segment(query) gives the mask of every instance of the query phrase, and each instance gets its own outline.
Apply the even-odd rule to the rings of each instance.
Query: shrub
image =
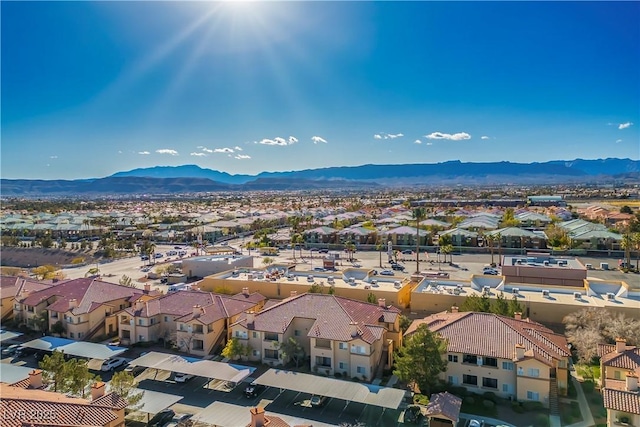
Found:
[[[84,257],[76,257],[71,260],[71,264],[80,264],[84,263],[85,260]]]
[[[581,412],[579,404],[575,401],[572,401],[571,404],[571,415],[575,418],[580,418],[581,416]]]
[[[497,401],[497,397],[495,393],[493,392],[485,392],[483,395],[483,397],[487,400],[492,401],[490,402],[496,403]]]
[[[515,401],[511,403],[511,407],[514,412],[519,413],[523,413],[524,411],[524,409],[520,403]]]
[[[413,398],[414,403],[417,403],[423,405],[428,405],[429,401],[429,397],[421,394],[415,394]]]
[[[525,411],[529,412],[530,411],[535,411],[539,410],[543,408],[543,406],[541,402],[533,401],[527,401],[522,403],[522,405]]]
[[[463,401],[467,404],[470,405],[474,405],[475,403],[475,398],[471,396],[467,396],[469,397],[465,397]]]
[[[545,414],[537,414],[535,418],[533,423],[534,427],[549,427],[550,423],[549,422],[549,417]]]
[[[574,422],[574,418],[570,413],[561,411],[561,416],[562,424],[565,425],[571,424]]]
[[[484,399],[482,404],[483,404],[484,407],[488,409],[492,409],[495,407],[495,403],[493,401]]]
[[[335,372],[334,374],[335,378],[342,378],[342,374],[339,372]]]
[[[593,381],[589,380],[582,382],[582,387],[584,392],[588,394],[589,394],[593,393],[595,389],[595,385]]]

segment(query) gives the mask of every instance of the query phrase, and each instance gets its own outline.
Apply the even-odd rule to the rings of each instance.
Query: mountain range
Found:
[[[489,162],[479,163],[465,163],[456,161],[428,164],[406,164],[347,166],[277,172],[265,172],[255,175],[234,175],[193,165],[173,166],[158,166],[119,172],[104,178],[73,180],[40,180],[0,179],[2,196],[60,196],[83,195],[89,196],[149,194],[169,194],[232,191],[292,191],[322,189],[378,188],[382,186],[437,185],[463,184],[470,185],[493,184],[552,184],[598,182],[620,180],[640,182],[640,160],[608,158],[592,160],[577,159],[569,161],[560,160],[538,163]]]

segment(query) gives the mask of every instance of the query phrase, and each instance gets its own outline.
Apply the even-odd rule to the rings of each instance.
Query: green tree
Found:
[[[420,223],[426,216],[426,209],[422,207],[418,207],[412,210],[412,216],[416,221],[416,273],[420,272],[419,264],[420,242]]]
[[[509,303],[509,316],[513,317],[516,312],[523,313],[524,313],[524,306],[518,302],[518,297],[515,295],[513,295],[512,298]]]
[[[506,316],[510,315],[509,310],[509,304],[505,298],[503,292],[501,291],[491,305],[491,312],[500,315]]]
[[[63,353],[55,349],[50,355],[46,355],[40,363],[39,361],[39,368],[43,370],[43,377],[45,381],[53,383],[53,388],[56,393],[59,389],[63,390],[66,379],[66,362]]]
[[[376,295],[372,292],[370,292],[367,296],[367,302],[372,303],[377,303],[377,299]]]
[[[465,312],[491,312],[491,302],[489,296],[484,293],[480,296],[473,294],[466,297],[463,303],[460,308],[460,311]]]
[[[131,277],[127,276],[128,275],[123,275],[119,280],[119,284],[125,286],[131,287],[135,287],[135,286],[132,281]]]
[[[322,292],[322,288],[319,284],[315,283],[309,288],[308,293],[318,293],[320,294],[324,292]]]
[[[246,349],[245,351],[245,346],[241,343],[239,339],[233,336],[227,343],[225,347],[222,351],[223,356],[232,360],[237,360],[241,356],[245,355]]]
[[[304,360],[306,354],[303,346],[293,337],[289,337],[286,341],[275,343],[275,347],[279,352],[280,357],[284,362],[290,359],[294,361],[296,368],[299,366],[300,361]]]
[[[266,266],[270,265],[270,264],[274,263],[274,259],[270,257],[267,256],[263,258],[262,263]]]
[[[406,315],[400,315],[399,321],[399,325],[402,332],[404,333],[408,329],[412,322]]]
[[[633,214],[633,210],[627,205],[625,205],[620,208],[620,213],[631,214]]]
[[[110,382],[110,389],[114,392],[128,403],[127,410],[134,410],[139,408],[139,404],[145,392],[138,392],[136,389],[136,384],[134,376],[130,372],[122,371],[114,373],[114,374]]]
[[[633,237],[631,233],[627,231],[622,236],[621,242],[621,246],[624,250],[625,264],[628,271],[631,261],[631,250],[635,245]]]
[[[502,218],[501,227],[516,227],[520,225],[520,221],[515,218],[515,212],[513,208],[507,208]]]
[[[447,362],[444,357],[447,351],[447,342],[431,331],[428,326],[423,324],[418,327],[414,333],[405,340],[404,346],[400,348],[396,357],[394,374],[400,379],[406,383],[415,383],[419,388],[422,394],[429,395],[431,391],[437,383],[438,375],[446,370]]]
[[[67,393],[85,398],[87,389],[95,382],[100,380],[100,377],[90,372],[88,368],[87,361],[74,358],[65,362],[64,374],[64,385],[61,391]]]
[[[42,310],[40,314],[31,318],[27,322],[27,326],[33,330],[41,332],[46,332],[48,328],[49,324],[48,310]]]
[[[49,264],[37,267],[32,270],[32,273],[36,275],[38,279],[43,280],[52,279],[56,277],[58,273],[58,269],[52,265]]]

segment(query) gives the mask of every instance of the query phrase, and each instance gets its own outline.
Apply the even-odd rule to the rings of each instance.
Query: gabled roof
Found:
[[[439,334],[448,341],[448,351],[454,353],[465,353],[504,359],[513,359],[515,344],[522,344],[532,357],[539,361],[551,366],[554,360],[570,356],[570,351],[565,337],[554,332],[538,323],[527,320],[519,320],[509,317],[488,313],[470,312],[454,313],[442,312],[413,322],[404,335],[410,335],[422,324],[426,324],[430,330]]]
[[[620,390],[608,389],[606,387],[603,391],[603,402],[605,408],[632,414],[640,415],[640,392],[632,392]]]
[[[432,395],[426,411],[427,416],[442,416],[456,423],[458,420],[462,402],[462,399],[447,392]]]
[[[635,371],[640,369],[640,348],[633,346],[625,346],[624,351],[617,353],[615,345],[603,344],[598,345],[598,353],[601,357],[601,362],[603,366],[608,366],[631,370]]]
[[[258,302],[249,301],[248,299],[241,299],[235,296],[231,297],[227,295],[211,294],[212,303],[205,306],[201,306],[200,313],[194,313],[193,309],[192,311],[175,321],[186,322],[196,320],[206,325],[213,323],[221,319],[230,318],[251,309],[256,306]]]
[[[0,276],[0,299],[18,296],[21,292],[34,292],[49,288],[56,284],[36,281],[28,278],[9,276]]]
[[[307,293],[289,298],[254,315],[254,322],[248,325],[245,315],[237,323],[248,329],[266,332],[283,333],[294,318],[316,319],[308,333],[309,337],[333,340],[346,342],[355,339],[361,339],[369,344],[382,337],[385,328],[378,323],[382,320],[386,322],[394,322],[401,311],[394,307],[386,307],[331,295]],[[358,335],[352,335],[352,324],[357,327]]]

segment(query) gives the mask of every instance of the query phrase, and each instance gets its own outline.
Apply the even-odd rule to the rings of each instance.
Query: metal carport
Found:
[[[55,350],[61,351],[68,355],[90,359],[94,359],[105,360],[118,355],[128,350],[122,347],[79,341],[55,337],[46,336],[22,344],[22,346],[51,352]]]
[[[256,368],[239,365],[225,363],[157,352],[150,352],[132,361],[131,360],[130,365],[140,366],[154,369],[175,372],[224,381],[239,383],[254,372]]]
[[[391,409],[398,409],[405,395],[405,391],[403,390],[329,378],[289,371],[274,369],[270,369],[258,378],[254,382],[265,386],[339,399],[349,402],[354,402]]]
[[[0,330],[0,343],[7,341],[9,341],[22,335],[24,335],[22,333],[9,331],[5,330]]]

